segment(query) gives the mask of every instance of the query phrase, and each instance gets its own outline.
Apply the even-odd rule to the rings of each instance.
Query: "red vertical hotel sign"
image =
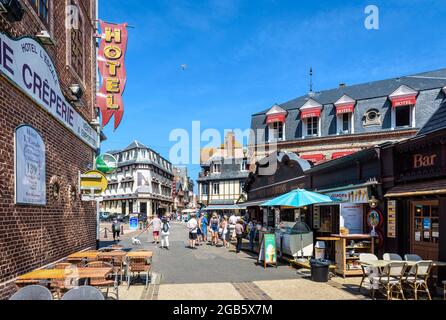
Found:
[[[97,103],[102,115],[102,125],[106,126],[114,115],[114,129],[117,129],[122,119],[124,111],[123,99],[122,98],[126,83],[125,56],[127,47],[128,37],[127,24],[113,24],[100,21],[102,35],[102,39],[99,50],[98,61],[99,70],[102,78],[102,85],[97,97]]]

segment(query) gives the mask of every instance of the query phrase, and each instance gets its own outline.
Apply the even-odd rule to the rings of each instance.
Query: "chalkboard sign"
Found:
[[[273,233],[266,233],[263,238],[262,244],[260,249],[258,262],[264,262],[264,268],[266,269],[267,265],[274,265],[277,269],[277,256],[276,241],[275,234]]]

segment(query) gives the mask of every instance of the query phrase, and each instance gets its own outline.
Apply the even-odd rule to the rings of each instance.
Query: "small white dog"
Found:
[[[141,241],[140,240],[136,238],[132,238],[132,244],[135,245],[142,245]]]

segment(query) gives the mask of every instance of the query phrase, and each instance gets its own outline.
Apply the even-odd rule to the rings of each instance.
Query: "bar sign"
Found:
[[[394,200],[389,200],[388,203],[388,217],[387,222],[388,220],[387,227],[387,237],[390,238],[396,238],[396,201]]]

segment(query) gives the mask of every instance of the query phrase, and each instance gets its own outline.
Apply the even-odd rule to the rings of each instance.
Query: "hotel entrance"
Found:
[[[437,261],[439,258],[439,200],[432,200],[430,201],[411,201],[411,229],[410,252],[419,255],[424,259]]]

